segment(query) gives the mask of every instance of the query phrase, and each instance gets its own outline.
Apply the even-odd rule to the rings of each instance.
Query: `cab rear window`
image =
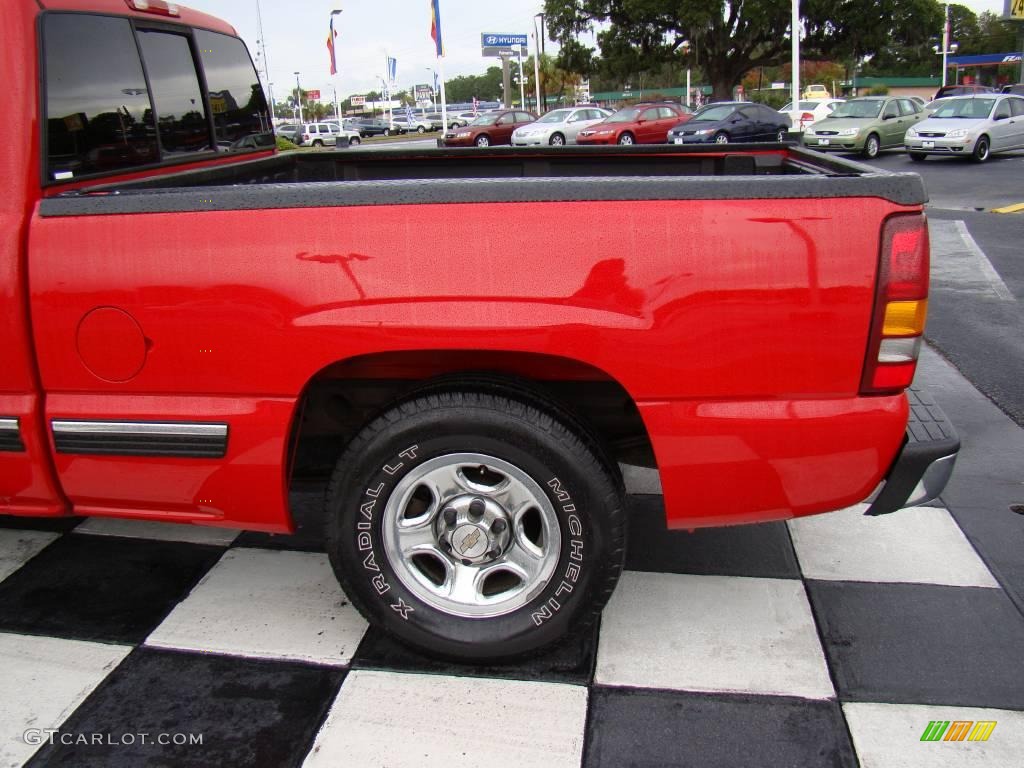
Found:
[[[74,13],[47,13],[42,20],[44,96],[44,183],[52,183],[129,170],[159,163],[189,160],[214,151],[242,151],[274,146],[268,106],[243,42],[227,35],[182,27],[140,25],[126,18]]]

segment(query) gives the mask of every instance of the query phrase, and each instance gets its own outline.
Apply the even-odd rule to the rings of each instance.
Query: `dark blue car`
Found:
[[[692,117],[670,129],[667,139],[670,144],[701,143],[761,142],[783,142],[790,128],[787,116],[764,105],[748,102],[717,102],[699,109]]]

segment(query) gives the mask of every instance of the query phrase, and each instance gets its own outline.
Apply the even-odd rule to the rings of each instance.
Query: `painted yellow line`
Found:
[[[991,212],[998,213],[1017,213],[1024,212],[1024,202],[1012,205],[991,209]]]

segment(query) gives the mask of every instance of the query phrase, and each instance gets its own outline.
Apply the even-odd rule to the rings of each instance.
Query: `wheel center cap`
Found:
[[[489,541],[486,532],[476,525],[465,524],[458,527],[452,536],[452,547],[457,554],[465,558],[478,558],[488,550]]]

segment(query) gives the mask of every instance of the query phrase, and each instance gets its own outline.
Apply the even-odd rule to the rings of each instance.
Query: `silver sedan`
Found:
[[[517,146],[526,146],[549,145],[559,146],[567,144],[575,144],[578,132],[607,118],[611,113],[606,110],[595,107],[574,107],[557,109],[547,113],[537,121],[516,129],[512,136],[512,145]]]
[[[930,154],[969,157],[977,162],[984,162],[993,153],[1024,148],[1024,98],[1019,96],[987,93],[975,95],[943,98],[928,118],[909,128],[904,137],[905,148],[913,160],[922,161]]]

